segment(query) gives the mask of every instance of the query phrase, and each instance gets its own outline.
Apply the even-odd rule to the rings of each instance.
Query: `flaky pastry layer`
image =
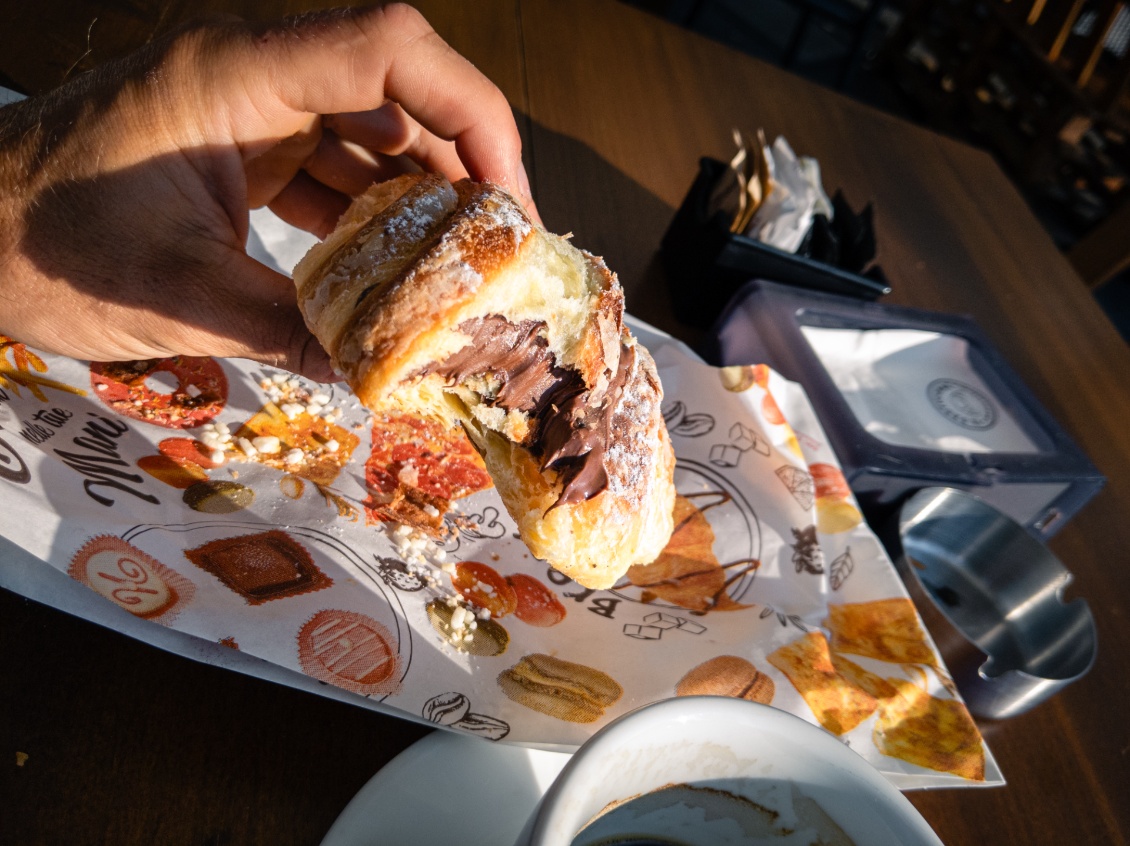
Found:
[[[586,587],[610,588],[632,564],[649,563],[661,552],[672,532],[674,458],[660,409],[662,391],[653,361],[623,325],[623,293],[615,276],[601,261],[534,223],[511,196],[493,184],[464,181],[451,185],[441,175],[411,175],[375,186],[353,204],[329,239],[314,247],[294,271],[299,303],[309,325],[362,402],[371,409],[405,411],[462,425],[479,452],[522,538],[533,553]]]

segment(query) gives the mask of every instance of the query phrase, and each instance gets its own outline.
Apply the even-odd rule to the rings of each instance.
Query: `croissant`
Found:
[[[517,201],[496,185],[465,180],[452,184],[437,174],[413,174],[375,185],[355,201],[326,240],[312,248],[293,272],[305,321],[360,400],[371,410],[414,413],[462,426],[483,459],[504,504],[531,552],[586,588],[610,588],[631,565],[649,563],[663,550],[673,530],[673,452],[661,412],[662,390],[654,361],[623,324],[623,291],[605,263],[534,223]]]

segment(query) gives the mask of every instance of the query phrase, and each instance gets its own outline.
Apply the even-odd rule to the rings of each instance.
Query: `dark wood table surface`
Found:
[[[420,7],[443,36],[487,73],[509,97],[521,127],[536,199],[550,229],[574,232],[576,243],[604,256],[625,282],[630,312],[690,341],[696,338],[672,310],[657,257],[659,241],[696,171],[699,156],[730,157],[732,126],[784,135],[798,152],[819,158],[827,187],[843,189],[853,204],[875,203],[880,262],[894,283],[888,302],[973,315],[1034,392],[1109,478],[1108,486],[1051,543],[1076,578],[1070,594],[1088,598],[1097,620],[1101,653],[1089,676],[1025,716],[982,727],[1009,783],[1002,788],[911,793],[910,798],[949,846],[1013,843],[1124,844],[1130,832],[1130,352],[989,155],[868,108],[610,0],[483,0],[473,3],[427,0]],[[173,656],[14,595],[0,591],[0,842],[15,844],[315,844],[366,779],[427,731],[412,724]],[[205,11],[230,11],[249,18],[269,18],[315,6],[301,0],[46,0],[27,4],[8,1],[0,21],[0,79],[33,94]]]

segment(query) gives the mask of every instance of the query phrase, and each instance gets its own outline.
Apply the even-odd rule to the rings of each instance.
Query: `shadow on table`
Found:
[[[546,226],[552,232],[573,234],[573,244],[604,259],[610,269],[617,273],[625,290],[627,313],[687,342],[696,340],[695,330],[678,322],[659,255],[660,242],[676,210],[585,144],[518,114],[519,121],[526,120],[530,135],[526,156],[536,200]],[[698,162],[673,163],[672,170],[686,170],[688,188]]]

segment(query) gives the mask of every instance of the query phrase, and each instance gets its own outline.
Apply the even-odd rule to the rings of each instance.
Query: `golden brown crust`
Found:
[[[615,275],[599,260],[532,222],[519,203],[495,185],[466,181],[450,186],[439,176],[375,187],[379,199],[359,199],[340,225],[346,236],[333,235],[296,268],[295,277],[308,323],[362,402],[372,410],[423,414],[463,424],[484,459],[506,506],[532,552],[587,587],[608,588],[633,564],[651,562],[662,550],[673,529],[673,455],[660,409],[662,391],[653,361],[623,327],[623,294]],[[532,412],[499,408],[482,379],[454,383],[441,364],[470,344],[469,328],[486,320],[533,327],[552,367],[579,377],[587,408],[606,408],[612,434],[601,455],[607,487],[581,498],[563,495],[567,481],[558,470],[548,469],[532,440],[543,424]],[[368,221],[356,207],[380,208]],[[617,375],[626,381],[622,392],[611,385]]]
[[[338,344],[338,363],[364,403],[378,405],[408,374],[421,353],[436,346],[436,339],[451,333],[464,314],[463,305],[492,280],[502,266],[515,260],[533,228],[514,199],[489,185],[460,182],[456,187],[460,207],[444,224],[444,232],[418,256],[414,265],[382,291],[374,290],[357,307]]]
[[[381,185],[354,203],[335,232],[323,243],[314,247],[295,270],[300,307],[313,332],[334,358],[335,365],[349,376],[354,362],[341,361],[340,351],[343,335],[356,323],[358,306],[368,297],[379,294],[409,268],[430,237],[455,210],[457,195],[442,177],[433,175],[403,176]]]

